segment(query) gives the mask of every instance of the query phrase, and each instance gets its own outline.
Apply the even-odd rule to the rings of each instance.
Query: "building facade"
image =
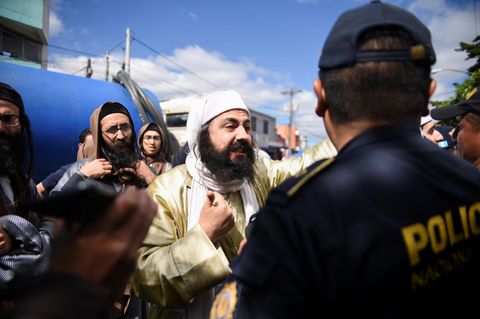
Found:
[[[0,61],[14,63],[32,67],[43,68],[47,68],[48,42],[49,18],[49,0],[2,0],[0,3]]]

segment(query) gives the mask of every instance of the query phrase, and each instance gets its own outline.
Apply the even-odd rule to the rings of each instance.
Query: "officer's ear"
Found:
[[[424,104],[424,108],[421,115],[424,116],[428,115],[429,113],[429,109],[428,107],[429,101],[431,97],[435,91],[437,87],[437,83],[436,80],[432,79],[431,79],[430,83],[429,88],[427,99],[425,103]]]
[[[325,116],[325,112],[327,108],[325,92],[322,82],[320,79],[316,79],[318,80],[315,80],[313,86],[315,93],[317,97],[317,106],[315,110],[315,112],[319,117],[323,117]]]

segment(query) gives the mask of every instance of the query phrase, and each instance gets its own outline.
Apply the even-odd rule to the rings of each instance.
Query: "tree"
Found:
[[[473,41],[473,43],[459,42],[460,48],[455,49],[455,51],[462,52],[466,52],[467,56],[466,60],[471,59],[476,59],[476,63],[472,66],[467,69],[471,73],[469,77],[465,79],[462,83],[454,83],[455,89],[455,96],[443,101],[431,101],[431,104],[435,107],[441,107],[457,103],[465,99],[466,95],[470,92],[476,87],[480,85],[480,35],[477,35]],[[447,125],[455,126],[456,124],[454,119],[450,119],[442,122]]]
[[[473,43],[460,42],[460,48],[455,49],[455,51],[462,52],[466,52],[467,56],[466,60],[471,59],[476,59],[476,63],[467,70],[471,73],[473,73],[479,69],[480,69],[480,35],[477,35],[475,39],[474,38]]]
[[[477,69],[467,78],[461,83],[454,83],[455,89],[455,96],[443,101],[433,101],[430,103],[434,106],[439,107],[457,103],[465,99],[465,96],[476,87],[480,85],[480,69]]]

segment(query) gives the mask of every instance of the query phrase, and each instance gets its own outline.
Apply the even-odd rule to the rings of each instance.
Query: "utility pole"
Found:
[[[87,63],[86,72],[86,76],[87,78],[91,78],[92,74],[93,74],[93,70],[91,64],[91,60],[92,59],[88,58]]]
[[[303,92],[303,90],[298,90],[290,89],[290,90],[280,92],[284,95],[290,95],[289,114],[288,132],[287,149],[287,155],[288,157],[291,153],[291,149],[292,141],[291,142],[292,137],[291,130],[292,132],[293,116],[295,111],[293,105],[293,97],[295,94]]]
[[[131,39],[130,28],[127,28],[126,31],[126,38],[125,57],[125,70],[129,75],[130,73],[130,47]]]
[[[106,68],[105,79],[108,83],[109,77],[109,51],[107,51],[105,56],[106,62]]]

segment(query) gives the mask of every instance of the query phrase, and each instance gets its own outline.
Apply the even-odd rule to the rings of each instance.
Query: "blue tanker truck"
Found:
[[[85,128],[89,127],[89,117],[95,109],[106,101],[116,101],[124,105],[130,112],[137,132],[144,123],[155,121],[167,132],[158,99],[150,92],[141,88],[132,80],[126,72],[120,71],[115,78],[114,83],[27,67],[9,63],[0,62],[0,81],[9,84],[21,94],[25,104],[26,112],[30,119],[32,128],[35,152],[34,180],[38,182],[61,166],[75,161],[76,157],[79,133]],[[171,161],[178,150],[178,143],[171,133],[163,142],[168,157]]]

